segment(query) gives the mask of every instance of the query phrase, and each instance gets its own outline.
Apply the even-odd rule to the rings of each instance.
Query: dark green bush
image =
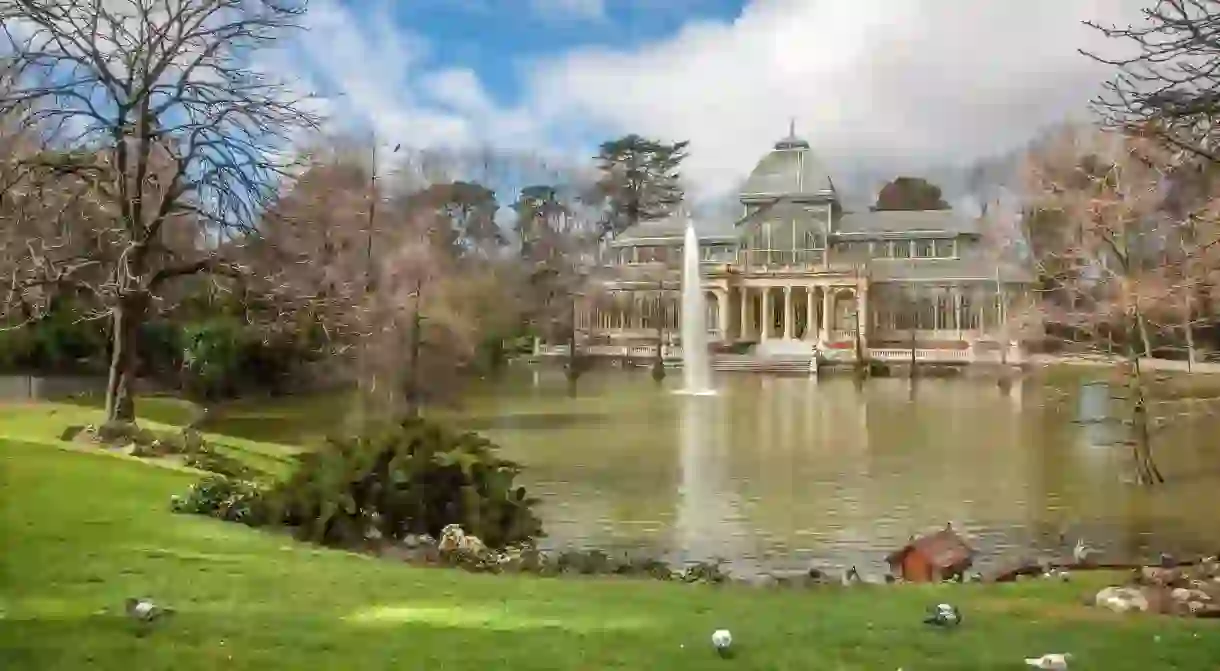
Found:
[[[497,456],[497,447],[477,434],[457,432],[426,419],[411,419],[358,438],[328,440],[320,450],[303,456],[294,474],[271,492],[271,501],[287,524],[297,528],[300,537],[314,542],[345,546],[359,544],[369,537],[397,540],[408,534],[428,534],[436,538],[447,524],[456,523],[491,547],[500,547],[540,536],[542,526],[532,510],[535,501],[527,497],[524,488],[513,485],[521,467]]]
[[[171,498],[171,508],[174,512],[205,515],[227,521],[231,521],[256,526],[268,521],[263,499],[263,491],[254,483],[217,474],[205,477],[191,486],[185,495],[181,496],[176,495]]]
[[[184,465],[194,468],[225,476],[247,480],[252,478],[253,474],[252,470],[238,459],[218,451],[214,447],[205,444],[185,453]]]
[[[134,422],[112,421],[101,424],[92,430],[94,440],[102,444],[110,446],[120,446],[133,445],[137,448],[137,452],[142,449],[147,450],[153,447],[158,440],[158,436],[153,432],[138,426]]]

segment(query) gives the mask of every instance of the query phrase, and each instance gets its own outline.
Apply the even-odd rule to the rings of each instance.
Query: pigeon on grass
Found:
[[[713,632],[711,639],[713,645],[718,654],[723,658],[731,656],[732,635],[728,629],[719,629]]]
[[[955,627],[961,624],[962,618],[956,607],[946,603],[942,603],[932,608],[927,617],[923,620],[925,624],[945,628]]]
[[[155,604],[152,600],[145,598],[127,598],[125,602],[125,612],[128,617],[135,622],[138,628],[138,635],[143,637],[156,622],[169,615],[173,614],[173,609]]]

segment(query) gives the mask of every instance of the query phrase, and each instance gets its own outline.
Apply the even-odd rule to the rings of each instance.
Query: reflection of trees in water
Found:
[[[551,412],[531,412],[530,413],[504,414],[463,418],[456,423],[463,429],[471,431],[510,430],[538,431],[567,429],[577,427],[610,425],[615,419],[611,414],[602,412],[595,413]]]

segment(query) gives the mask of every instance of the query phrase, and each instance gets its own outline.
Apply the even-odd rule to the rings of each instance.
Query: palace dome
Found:
[[[789,135],[775,143],[773,150],[761,159],[749,176],[740,193],[742,201],[769,199],[785,196],[797,200],[823,201],[835,199],[835,190],[827,169],[812,151],[808,142],[798,137],[791,130]]]

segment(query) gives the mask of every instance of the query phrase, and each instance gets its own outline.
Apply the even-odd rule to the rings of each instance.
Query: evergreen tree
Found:
[[[606,211],[600,227],[603,237],[612,237],[641,222],[658,220],[669,216],[683,200],[684,192],[680,182],[680,166],[685,157],[688,140],[670,144],[642,137],[636,134],[629,135],[603,143],[596,158],[601,175],[598,185],[600,195],[605,199]]]
[[[872,211],[907,211],[946,210],[950,208],[947,202],[942,199],[942,189],[922,178],[900,176],[883,187],[880,192],[876,204],[872,207]]]

